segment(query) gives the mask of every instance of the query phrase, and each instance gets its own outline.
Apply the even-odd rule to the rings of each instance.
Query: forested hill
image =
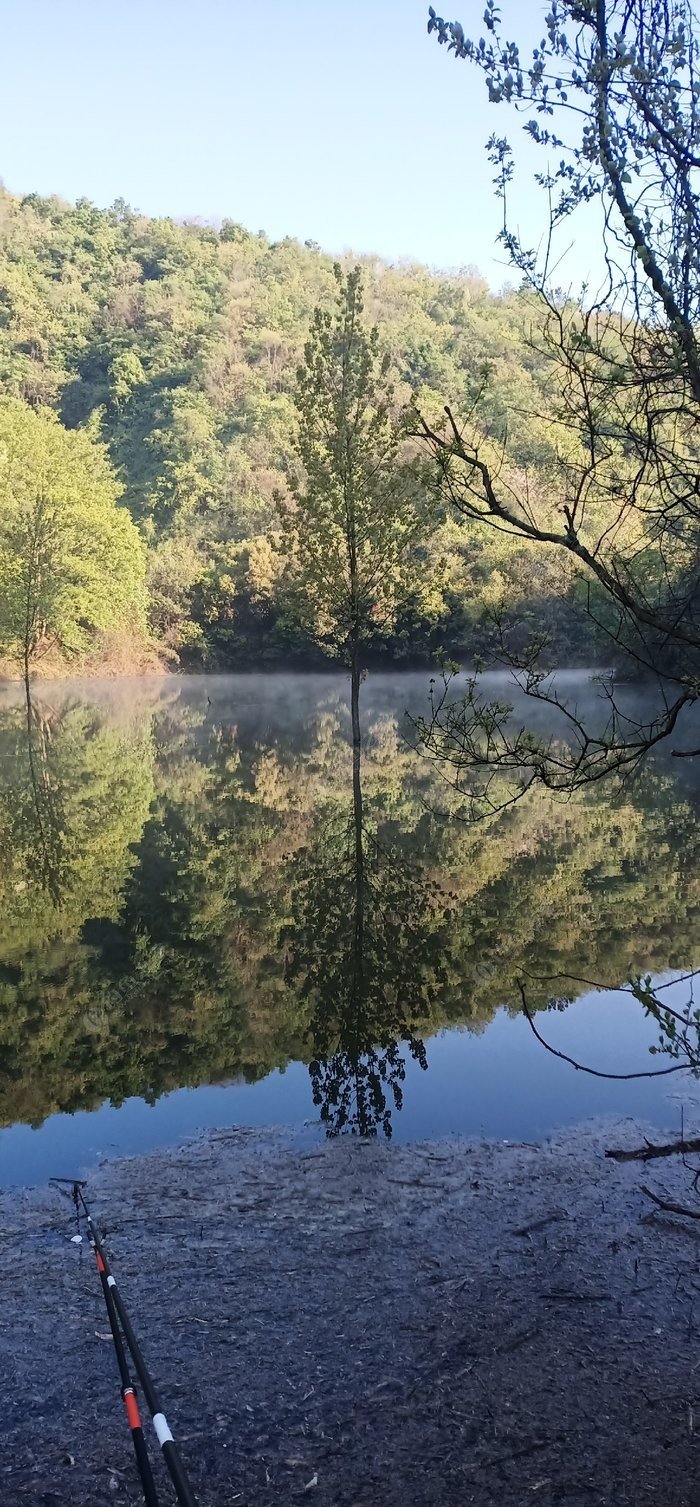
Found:
[[[302,657],[311,652],[287,599],[274,531],[279,528],[274,501],[294,427],[293,388],[313,309],[333,296],[332,259],[311,242],[273,241],[226,220],[220,228],[144,217],[119,201],[108,210],[29,195],[22,200],[2,191],[0,198],[0,392],[7,398],[34,410],[53,409],[64,430],[83,430],[112,465],[123,490],[117,505],[128,509],[145,546],[148,598],[145,632],[185,664],[215,666]],[[366,280],[366,311],[391,353],[398,394],[414,390],[429,409],[466,403],[486,381],[480,415],[492,434],[508,431],[510,454],[521,467],[539,466],[545,425],[531,416],[541,410],[537,357],[527,346],[527,301],[518,291],[495,296],[475,271],[439,274],[418,266],[361,258]],[[567,614],[555,601],[552,565],[500,536],[442,521],[427,537],[415,592],[387,640],[377,635],[376,654],[419,657],[440,645],[470,655],[489,637],[483,611],[506,597],[520,603],[524,617],[541,621],[543,595],[565,657],[572,657]]]

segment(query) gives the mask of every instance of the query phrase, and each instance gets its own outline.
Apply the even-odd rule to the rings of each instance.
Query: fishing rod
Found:
[[[89,1232],[89,1241],[94,1254],[101,1282],[121,1383],[120,1394],[124,1404],[146,1507],[159,1507],[159,1502],[143,1432],[136,1393],[129,1367],[127,1356],[105,1267],[91,1232]],[[73,1198],[79,1220],[78,1184],[73,1182]],[[56,1178],[55,1182],[64,1181]]]
[[[81,1183],[76,1183],[77,1193],[85,1213],[88,1229],[104,1269],[105,1282],[114,1303],[152,1419],[154,1428],[180,1507],[197,1507],[194,1495],[176,1444],[169,1426],[156,1389],[133,1329],[129,1315],[110,1267],[103,1243],[86,1201]]]
[[[152,1420],[155,1432],[174,1487],[179,1507],[198,1507],[184,1466],[161,1404],[156,1388],[147,1366],[113,1273],[100,1235],[83,1193],[84,1184],[76,1180],[72,1182],[74,1200],[77,1214],[81,1203],[85,1214],[90,1242],[94,1250],[109,1314],[113,1310],[121,1325]],[[152,1499],[146,1498],[150,1507],[151,1500],[157,1504],[155,1494]]]
[[[129,1315],[110,1267],[104,1246],[86,1201],[81,1183],[76,1183],[77,1193],[84,1210],[89,1233],[94,1240],[96,1251],[103,1264],[106,1284],[110,1291],[152,1419],[154,1428],[180,1507],[197,1507],[193,1491],[154,1384],[133,1329]]]
[[[121,1393],[130,1430],[146,1507],[159,1507],[158,1497],[143,1432],[135,1389],[133,1384],[107,1272],[92,1232],[88,1231],[90,1244],[96,1259],[116,1354],[121,1383]]]

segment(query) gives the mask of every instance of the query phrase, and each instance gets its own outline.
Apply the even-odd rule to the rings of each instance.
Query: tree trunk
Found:
[[[32,712],[30,674],[30,661],[28,644],[25,639],[23,659],[23,673],[28,729],[31,736]]]

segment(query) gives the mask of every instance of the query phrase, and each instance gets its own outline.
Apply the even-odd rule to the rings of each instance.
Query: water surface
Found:
[[[359,849],[353,813],[348,688],[342,676],[246,676],[40,687],[29,728],[21,699],[8,689],[0,701],[0,1124],[0,1183],[69,1175],[103,1155],[174,1144],[203,1126],[316,1123],[322,1133],[392,1134],[402,1139],[453,1132],[529,1140],[600,1111],[646,1116],[665,1126],[680,1124],[680,1102],[694,1107],[695,1084],[684,1076],[621,1084],[588,1077],[542,1051],[520,1011],[519,980],[547,1040],[575,1058],[610,1072],[653,1068],[657,1029],[619,987],[634,973],[672,976],[697,964],[700,896],[696,781],[690,763],[659,755],[621,793],[597,787],[569,802],[541,791],[487,823],[472,827],[444,775],[414,750],[405,710],[424,710],[429,676],[371,675],[363,689],[362,833]],[[561,681],[583,709],[595,715],[596,688],[581,674]],[[627,691],[631,712],[644,712],[644,693]],[[689,986],[680,983],[668,997],[681,1002]]]

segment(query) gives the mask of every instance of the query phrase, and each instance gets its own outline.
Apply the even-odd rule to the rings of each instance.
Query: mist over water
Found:
[[[520,1011],[519,979],[547,1041],[579,1060],[610,1072],[653,1068],[657,1029],[620,987],[635,974],[673,976],[699,963],[700,864],[696,777],[690,763],[661,752],[621,789],[594,787],[569,801],[540,790],[488,822],[471,827],[445,774],[418,751],[411,717],[427,712],[430,674],[370,674],[362,689],[362,812],[353,803],[348,679],[338,674],[279,674],[37,685],[30,733],[21,696],[10,686],[0,697],[0,1183],[35,1181],[88,1167],[100,1156],[174,1144],[205,1126],[291,1124],[315,1134],[379,1134],[404,1139],[456,1132],[528,1140],[598,1112],[641,1115],[677,1128],[681,1098],[692,1116],[698,1090],[687,1075],[620,1085],[585,1076],[541,1049]],[[560,732],[554,710],[529,704],[507,675],[483,677],[484,694],[515,703],[514,715],[540,730]],[[591,721],[605,716],[600,687],[580,671],[557,678],[559,691]],[[628,715],[642,721],[654,712],[650,693],[632,685],[621,692]],[[685,983],[667,997],[682,1002]]]

